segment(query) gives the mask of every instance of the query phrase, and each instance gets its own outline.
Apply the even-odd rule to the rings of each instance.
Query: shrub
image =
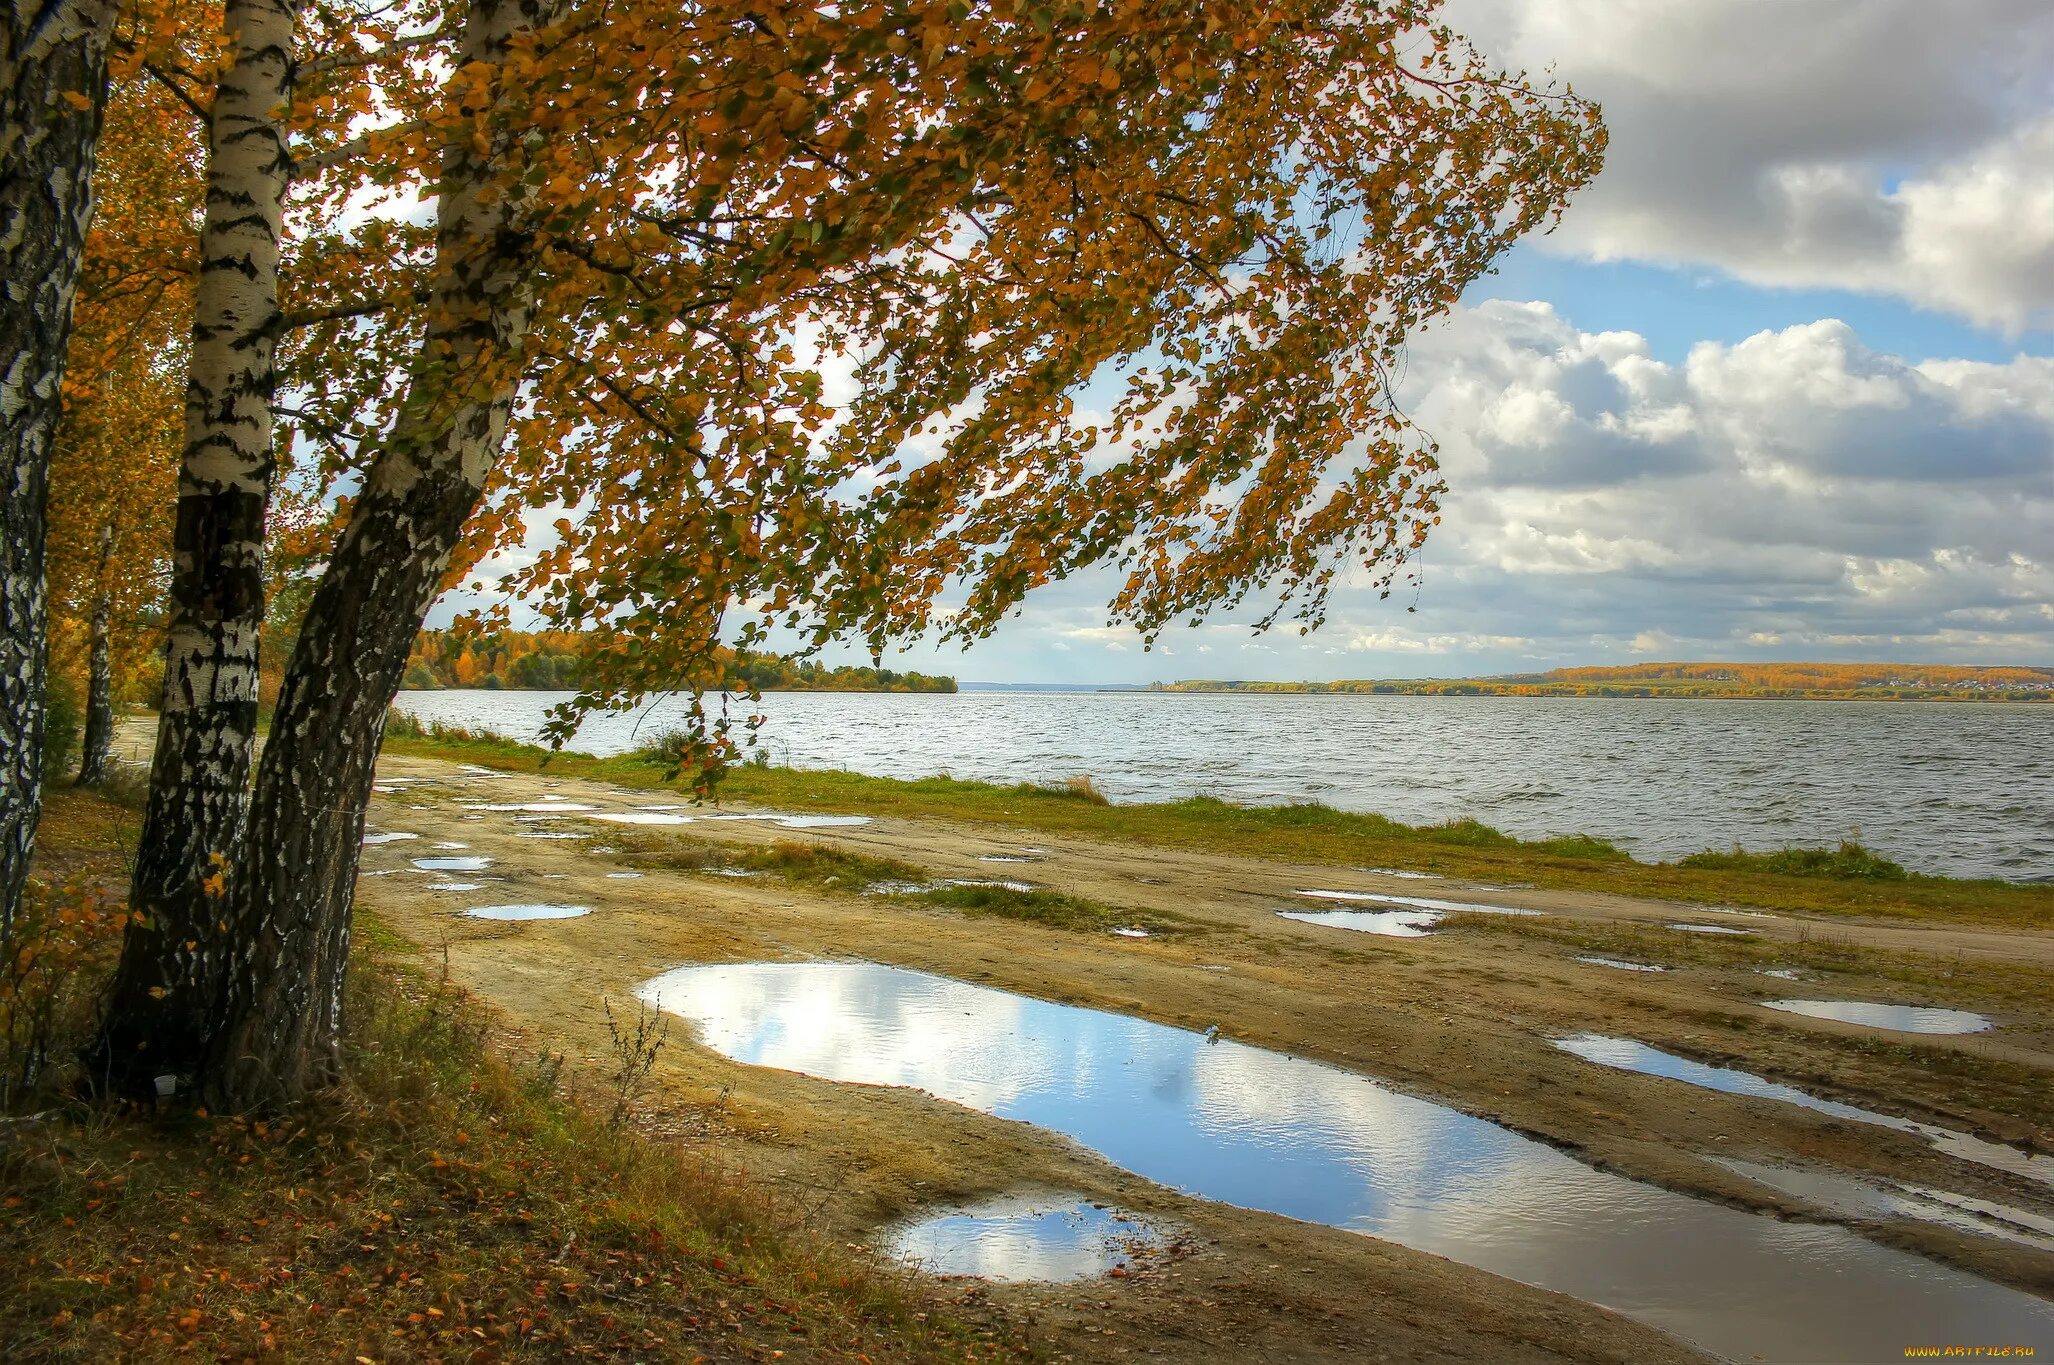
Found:
[[[1787,848],[1767,853],[1750,853],[1737,845],[1728,853],[1707,850],[1681,858],[1680,866],[1702,869],[1769,873],[1781,875],[1846,879],[1902,881],[1910,875],[1902,866],[1871,851],[1854,840],[1844,840],[1835,848]]]
[[[77,690],[70,679],[53,672],[46,680],[44,746],[42,756],[42,773],[44,784],[49,785],[62,781],[77,757],[82,727],[82,710]]]

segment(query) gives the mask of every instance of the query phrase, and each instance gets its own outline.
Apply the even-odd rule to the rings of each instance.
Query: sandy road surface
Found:
[[[787,885],[651,868],[622,879],[621,826],[466,806],[520,803],[547,794],[613,811],[679,799],[533,775],[475,776],[438,761],[387,757],[380,778],[413,779],[376,798],[370,828],[419,836],[366,848],[359,899],[498,1007],[529,1044],[605,1064],[604,999],[623,1002],[649,977],[684,962],[853,957],[916,967],[1049,999],[1119,1010],[1333,1063],[1533,1135],[1612,1170],[1729,1202],[1804,1218],[1825,1213],[1734,1175],[1708,1156],[1817,1166],[1945,1188],[2054,1215],[2049,1187],[1947,1158],[1915,1138],[1802,1110],[1592,1066],[1551,1046],[1554,1038],[1594,1030],[1749,1069],[1872,1108],[2054,1149],[2049,1078],[2054,1059],[2054,934],[1728,915],[1621,897],[1499,888],[1080,841],[1035,832],[896,821],[799,833],[753,822],[693,824],[682,833],[717,840],[815,839],[915,863],[940,876],[1016,877],[1111,904],[1188,916],[1190,932],[1134,941]],[[1031,1128],[981,1117],[910,1091],[839,1085],[731,1063],[680,1038],[662,1055],[656,1123],[713,1138],[836,1235],[858,1241],[909,1209],[1017,1189],[1073,1189],[1177,1220],[1190,1230],[1187,1252],[1128,1279],[1075,1286],[970,1286],[978,1311],[1028,1320],[1076,1358],[1628,1360],[1687,1358],[1685,1348],[1601,1310],[1374,1239],[1176,1196]],[[1468,916],[1423,939],[1384,938],[1280,919],[1279,908],[1319,908],[1307,888],[1428,896],[1545,911],[1543,917]],[[1951,1005],[1988,1012],[2002,1027],[1986,1037],[1917,1039],[1766,1011],[1758,1001],[1791,994]],[[2054,1256],[1918,1222],[1861,1229],[2044,1294],[2054,1290]],[[458,913],[482,901],[568,900],[604,911],[580,919],[495,925]],[[464,853],[495,859],[478,893],[443,892],[411,859]],[[1665,958],[1674,971],[1628,974],[1574,960],[1596,950]],[[1669,922],[1726,923],[1749,930],[1747,939],[1676,934]],[[1768,963],[1798,966],[1802,984],[1761,975]],[[587,839],[532,839],[539,830],[589,833]]]

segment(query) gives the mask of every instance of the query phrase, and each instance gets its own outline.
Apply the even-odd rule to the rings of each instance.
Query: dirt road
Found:
[[[1633,1038],[1677,1054],[1734,1065],[1862,1106],[2054,1151],[2054,934],[1748,916],[1625,898],[1444,882],[897,820],[802,832],[754,821],[693,823],[691,837],[742,843],[805,838],[915,863],[936,877],[1014,877],[1116,906],[1183,917],[1184,931],[1134,940],[746,878],[631,866],[614,848],[637,833],[568,812],[505,810],[547,796],[612,812],[679,799],[533,775],[484,775],[438,761],[385,758],[370,828],[413,837],[367,846],[358,900],[497,1007],[532,1048],[564,1051],[603,1075],[610,1043],[602,1002],[629,1003],[641,982],[679,963],[828,957],[870,959],[1200,1030],[1217,1022],[1238,1040],[1335,1064],[1537,1137],[1596,1165],[1698,1195],[1790,1217],[1827,1219],[1831,1212],[1739,1177],[1713,1156],[1851,1172],[1987,1198],[2054,1217],[2054,1187],[1946,1157],[1912,1134],[1592,1065],[1557,1049],[1552,1040],[1586,1031]],[[859,1242],[908,1211],[1013,1190],[1080,1190],[1187,1228],[1183,1250],[1126,1278],[1069,1286],[964,1285],[972,1311],[1023,1321],[1075,1359],[1639,1361],[1692,1358],[1687,1348],[1605,1311],[1378,1240],[1174,1195],[1038,1130],[972,1113],[911,1091],[835,1084],[727,1061],[678,1035],[660,1058],[651,1122],[714,1142],[836,1236]],[[1305,890],[1421,896],[1539,911],[1539,916],[1459,915],[1425,938],[1387,938],[1285,919],[1278,910],[1336,908]],[[1768,1011],[1759,1002],[1791,994],[1979,1009],[2000,1024],[1987,1036],[1918,1038]],[[1902,1219],[1859,1229],[2042,1294],[2054,1292],[2054,1253]],[[490,924],[460,913],[484,900],[589,904],[596,913],[572,920]],[[483,874],[421,872],[415,857],[491,857]],[[1577,961],[1598,954],[1672,967],[1642,974]],[[1696,936],[1663,927],[1687,921],[1745,933]]]

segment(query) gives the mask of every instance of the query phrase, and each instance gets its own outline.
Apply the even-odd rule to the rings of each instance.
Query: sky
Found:
[[[1384,601],[1362,584],[1340,586],[1321,631],[1256,634],[1229,619],[1168,631],[1148,650],[1131,630],[1104,625],[1113,579],[1092,573],[1043,590],[993,637],[970,650],[914,648],[888,661],[976,681],[1129,683],[1186,678],[1317,679],[1466,675],[1674,659],[2054,663],[2054,2],[2026,0],[1449,0],[1450,21],[1507,66],[1552,74],[1603,105],[1611,139],[1606,168],[1549,235],[1524,241],[1410,348],[1400,403],[1439,444],[1448,494],[1413,587]]]

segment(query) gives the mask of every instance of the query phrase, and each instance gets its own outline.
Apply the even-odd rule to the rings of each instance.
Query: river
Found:
[[[763,743],[775,763],[912,778],[939,774],[995,781],[1055,781],[1085,773],[1114,801],[1165,800],[1200,794],[1264,804],[1312,800],[1416,823],[1470,816],[1524,838],[1578,832],[1608,838],[1642,859],[1669,859],[1704,848],[1824,845],[1850,836],[1918,871],[2054,882],[2054,705],[1923,703],[966,691],[951,695],[780,693],[764,697]],[[398,707],[421,718],[530,739],[562,692],[449,690],[401,693]],[[602,754],[622,752],[677,721],[685,703],[672,698],[630,714],[589,717],[572,748]]]

